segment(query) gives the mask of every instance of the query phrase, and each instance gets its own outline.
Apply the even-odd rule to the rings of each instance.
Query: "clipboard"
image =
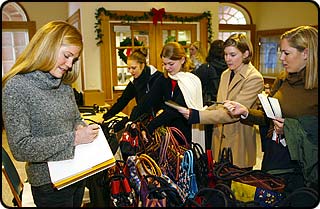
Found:
[[[103,132],[100,126],[98,136],[92,143],[78,145],[75,147],[75,151],[74,158],[69,160],[55,161],[49,161],[48,164],[50,175],[51,180],[55,188],[61,189],[69,185],[77,182],[83,179],[95,174],[108,168],[114,166],[116,161],[114,156]]]

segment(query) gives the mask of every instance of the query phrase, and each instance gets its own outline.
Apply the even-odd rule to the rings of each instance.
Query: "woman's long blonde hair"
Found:
[[[288,31],[281,35],[280,39],[286,39],[291,47],[296,48],[299,52],[303,52],[306,49],[308,49],[308,57],[306,65],[305,85],[305,89],[311,89],[318,88],[318,31],[316,28],[309,26],[300,26],[295,28]]]
[[[17,74],[28,73],[37,70],[48,72],[54,68],[56,64],[58,57],[58,53],[61,46],[64,45],[70,46],[71,45],[80,47],[80,55],[83,47],[82,36],[78,29],[64,21],[51,21],[39,29],[33,37],[27,46],[20,55],[17,59],[15,63],[10,70],[10,71],[5,74],[2,79],[2,88],[8,80]],[[73,83],[77,78],[79,74],[79,70],[72,69],[72,71],[68,71],[62,78],[63,82],[69,84]]]

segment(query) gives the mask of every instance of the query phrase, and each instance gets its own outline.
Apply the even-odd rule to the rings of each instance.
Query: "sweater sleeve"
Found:
[[[37,124],[31,121],[30,117],[38,117],[38,115],[33,115],[31,107],[27,101],[32,94],[28,95],[26,92],[31,90],[26,88],[25,84],[21,83],[13,83],[9,80],[3,90],[2,104],[3,106],[3,116],[5,128],[10,149],[15,159],[19,161],[30,162],[44,162],[50,160],[64,160],[73,158],[74,152],[74,130],[68,125],[70,127],[70,131],[61,131],[61,133],[57,133],[58,126],[63,126],[63,124],[59,124],[54,127],[46,127],[40,122]],[[48,116],[51,112],[56,110],[44,110],[40,106],[41,112],[46,112]],[[39,116],[43,118],[45,116]],[[64,126],[67,126],[65,122]],[[37,129],[37,131],[33,130]]]

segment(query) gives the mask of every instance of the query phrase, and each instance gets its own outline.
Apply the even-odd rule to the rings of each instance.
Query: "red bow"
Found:
[[[159,10],[158,10],[154,8],[151,9],[153,10],[151,10],[154,15],[153,18],[153,24],[156,25],[158,24],[156,23],[160,20],[162,24],[162,20],[164,13],[165,15],[165,10],[166,9],[162,8]]]
[[[126,56],[128,57],[131,53],[131,48],[127,48],[126,51]]]

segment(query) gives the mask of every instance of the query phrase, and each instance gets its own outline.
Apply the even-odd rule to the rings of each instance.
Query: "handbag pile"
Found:
[[[121,135],[107,135],[112,138],[118,137],[115,141],[125,159],[117,160],[116,166],[109,168],[104,181],[105,189],[110,190],[104,194],[108,204],[104,207],[267,207],[292,206],[296,196],[286,198],[285,191],[286,184],[283,178],[259,170],[251,170],[240,168],[233,164],[232,152],[231,148],[222,148],[218,162],[213,161],[211,150],[204,150],[197,142],[189,144],[183,133],[175,127],[159,127],[151,134],[142,132],[147,130],[141,121],[135,121],[131,123],[126,122],[126,127],[122,126]],[[312,191],[305,189],[295,193],[310,195],[305,197],[312,205],[316,204],[318,195],[317,191]],[[113,134],[116,121],[104,125],[106,131]]]

